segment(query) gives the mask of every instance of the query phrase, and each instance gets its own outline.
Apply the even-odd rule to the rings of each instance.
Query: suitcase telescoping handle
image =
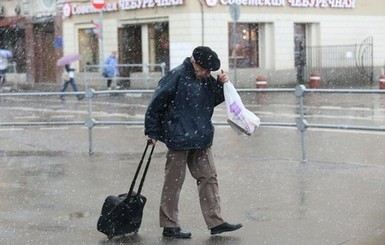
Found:
[[[136,180],[137,179],[143,163],[145,157],[148,149],[149,145],[152,145],[150,153],[143,173],[139,187],[137,193],[137,195],[140,195],[144,182],[146,176],[151,160],[151,159],[155,146],[156,145],[152,144],[151,140],[147,140],[146,146],[140,161],[136,171],[132,182],[127,196],[129,198],[131,195],[135,186]]]

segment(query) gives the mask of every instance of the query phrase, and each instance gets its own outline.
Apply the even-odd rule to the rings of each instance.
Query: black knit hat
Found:
[[[211,71],[215,71],[219,69],[221,65],[220,59],[219,59],[217,54],[207,46],[199,46],[194,49],[193,53],[193,57],[196,62],[197,63],[203,68]]]

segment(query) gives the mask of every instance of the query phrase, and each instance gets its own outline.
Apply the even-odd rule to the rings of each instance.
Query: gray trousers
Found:
[[[180,151],[168,150],[165,171],[165,176],[161,199],[160,210],[160,227],[179,227],[180,225],[178,217],[178,206],[180,195],[186,172],[186,165],[187,165],[193,178],[196,179],[202,213],[205,221],[209,229],[223,223],[220,207],[220,200],[218,192],[218,187],[217,174],[210,147],[202,150]]]

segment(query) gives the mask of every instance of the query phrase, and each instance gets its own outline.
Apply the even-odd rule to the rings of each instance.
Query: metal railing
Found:
[[[259,89],[237,89],[239,93],[245,92],[260,93],[295,93],[296,98],[299,100],[298,113],[298,117],[295,122],[264,122],[262,121],[260,126],[273,127],[296,127],[301,133],[301,143],[302,161],[306,161],[306,152],[305,133],[308,128],[339,129],[342,130],[350,130],[381,131],[385,131],[385,127],[358,126],[342,124],[324,124],[310,123],[306,120],[305,113],[304,97],[306,93],[310,93],[363,94],[385,94],[385,90],[375,89],[308,89],[303,85],[299,85],[295,88]],[[96,91],[93,89],[89,88],[84,92],[43,92],[21,93],[0,93],[0,98],[10,96],[10,97],[23,96],[47,96],[70,95],[85,95],[87,102],[87,119],[84,121],[79,121],[33,122],[0,122],[0,127],[14,127],[18,126],[22,127],[29,126],[66,126],[70,125],[77,126],[85,125],[88,129],[89,141],[89,153],[91,156],[94,152],[93,139],[93,133],[92,129],[96,126],[119,125],[144,125],[144,120],[136,121],[98,121],[93,118],[93,98],[98,95],[114,93],[115,94],[152,94],[154,90],[122,90],[100,91]],[[212,122],[216,125],[227,125],[227,122],[223,121],[224,122]]]
[[[313,71],[319,71],[322,75],[323,82],[330,87],[337,87],[348,84],[358,84],[365,85],[372,84],[374,78],[373,55],[373,37],[367,37],[361,44],[341,45],[319,46],[308,46],[306,49],[306,64],[305,69],[308,78]]]
[[[141,80],[147,83],[153,80],[158,80],[165,74],[166,70],[166,64],[165,62],[157,64],[118,64],[114,66],[108,65],[84,65],[84,72],[85,76],[84,78],[87,89],[89,86],[89,82],[98,80],[102,81],[106,81],[108,79],[113,79],[115,83],[120,81]],[[110,67],[115,68],[119,71],[119,75],[111,78],[104,77],[102,74],[105,67]],[[90,77],[88,73],[96,73],[98,77]],[[131,75],[135,74],[135,76]]]

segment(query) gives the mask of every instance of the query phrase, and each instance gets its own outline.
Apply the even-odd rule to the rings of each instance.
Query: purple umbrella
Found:
[[[79,54],[68,54],[70,55],[66,55],[61,58],[57,61],[57,66],[63,66],[67,64],[69,64],[73,62],[77,61],[81,59],[81,55]]]

